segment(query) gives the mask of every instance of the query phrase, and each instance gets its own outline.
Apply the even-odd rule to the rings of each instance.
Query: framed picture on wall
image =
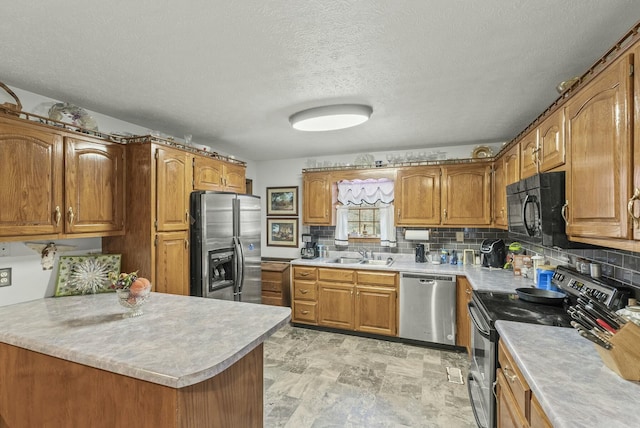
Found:
[[[267,218],[267,246],[294,247],[298,246],[298,218]]]
[[[278,216],[298,216],[298,189],[297,185],[292,187],[267,187],[267,215],[269,216],[273,215]]]

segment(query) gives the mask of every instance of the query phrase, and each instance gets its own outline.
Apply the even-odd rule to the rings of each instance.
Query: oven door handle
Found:
[[[467,382],[467,386],[469,398],[471,402],[471,406],[476,423],[478,427],[483,428],[487,428],[483,425],[482,425],[479,419],[478,412],[475,405],[474,404],[473,400],[474,402],[472,391],[472,383],[478,383],[471,372],[468,373]]]
[[[478,316],[476,315],[477,311],[475,309],[475,305],[473,302],[469,302],[468,305],[468,310],[470,317],[470,318],[474,325],[477,331],[484,337],[490,340],[490,331],[482,326],[477,318]]]

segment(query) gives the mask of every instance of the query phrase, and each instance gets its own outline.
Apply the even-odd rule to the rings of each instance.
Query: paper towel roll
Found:
[[[429,239],[429,230],[406,230],[405,233],[405,239],[408,240],[419,240],[424,241]]]

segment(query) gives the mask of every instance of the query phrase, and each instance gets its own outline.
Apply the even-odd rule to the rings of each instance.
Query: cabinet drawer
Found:
[[[281,293],[262,292],[262,304],[278,306],[288,306],[285,301]]]
[[[318,276],[319,280],[337,282],[355,283],[355,276],[355,271],[351,270],[342,269],[338,269],[318,268]]]
[[[298,280],[294,281],[293,294],[294,294],[293,299],[296,300],[317,300],[317,292],[316,283],[311,281],[303,281]]]
[[[397,273],[393,272],[371,271],[357,271],[357,284],[377,285],[381,285],[389,287],[395,287],[397,283]]]
[[[265,280],[264,276],[263,274],[262,285],[262,290],[265,291],[277,292],[281,292],[282,288],[282,284],[279,278],[277,281],[269,280]]]
[[[498,358],[503,374],[520,410],[522,415],[528,420],[530,412],[530,403],[531,393],[530,388],[502,341],[499,342]]]
[[[293,277],[296,279],[302,279],[313,280],[317,279],[317,269],[314,267],[308,267],[294,266],[294,271]]]
[[[294,306],[293,317],[294,321],[299,321],[315,323],[317,322],[317,304],[314,302],[303,302],[295,301]]]

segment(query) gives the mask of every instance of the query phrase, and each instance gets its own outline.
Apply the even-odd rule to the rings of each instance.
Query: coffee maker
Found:
[[[506,254],[504,241],[501,239],[484,239],[481,245],[480,251],[482,259],[482,266],[484,267],[503,268],[506,260]]]
[[[310,234],[302,234],[302,238],[303,246],[301,250],[301,258],[306,259],[313,259],[319,257],[319,251],[317,241],[317,236]]]

